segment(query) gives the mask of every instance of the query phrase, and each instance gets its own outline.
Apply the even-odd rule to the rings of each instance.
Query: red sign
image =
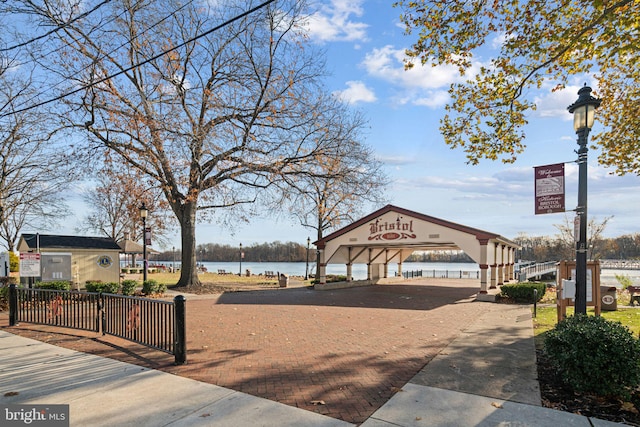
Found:
[[[564,163],[535,167],[535,214],[543,214],[561,212],[565,212],[565,190],[564,167]]]

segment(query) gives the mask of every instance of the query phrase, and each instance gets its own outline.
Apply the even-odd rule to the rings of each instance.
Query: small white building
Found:
[[[83,287],[86,281],[119,282],[120,278],[119,255],[121,248],[113,239],[101,237],[70,236],[35,234],[23,234],[20,238],[17,249],[21,253],[41,253],[41,276],[35,280],[47,281],[66,280],[73,283],[73,288]]]

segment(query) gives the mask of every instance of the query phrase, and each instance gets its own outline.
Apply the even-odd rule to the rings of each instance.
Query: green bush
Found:
[[[523,282],[512,285],[505,285],[501,286],[501,293],[502,295],[513,299],[518,302],[524,302],[528,303],[533,301],[534,289],[538,290],[536,303],[537,302],[544,297],[546,290],[546,284],[538,282]]]
[[[88,281],[87,280],[85,287],[88,292],[90,292],[116,294],[118,293],[120,287],[119,283],[115,282]]]
[[[134,295],[136,289],[139,283],[135,280],[123,280],[121,286],[122,294],[128,296]]]
[[[142,291],[142,293],[146,295],[150,295],[158,293],[158,282],[155,280],[151,279],[143,282]]]
[[[68,291],[71,287],[71,283],[68,281],[53,281],[47,282],[37,281],[33,286],[34,289],[60,290]]]
[[[547,333],[544,344],[546,353],[563,382],[577,392],[597,394],[603,396],[617,396],[628,398],[630,388],[640,385],[640,341],[634,337],[630,330],[618,322],[608,321],[599,316],[589,316],[578,314],[567,318],[557,324],[555,328]]]

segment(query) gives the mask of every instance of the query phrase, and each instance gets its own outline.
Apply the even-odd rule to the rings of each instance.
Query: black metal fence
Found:
[[[468,279],[480,279],[480,272],[477,270],[473,271],[465,270],[434,270],[419,270],[403,272],[403,277],[407,279],[410,278],[420,277],[431,278],[445,278]]]
[[[174,355],[176,364],[186,364],[185,298],[180,295],[175,297],[173,302],[144,298],[98,293],[21,288],[11,285],[9,291],[10,325],[14,326],[21,322],[55,326],[92,331],[125,339]]]

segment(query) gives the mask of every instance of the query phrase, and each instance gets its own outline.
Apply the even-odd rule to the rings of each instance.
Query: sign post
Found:
[[[41,253],[20,253],[20,276],[33,278],[34,277],[40,277],[41,273]]]

